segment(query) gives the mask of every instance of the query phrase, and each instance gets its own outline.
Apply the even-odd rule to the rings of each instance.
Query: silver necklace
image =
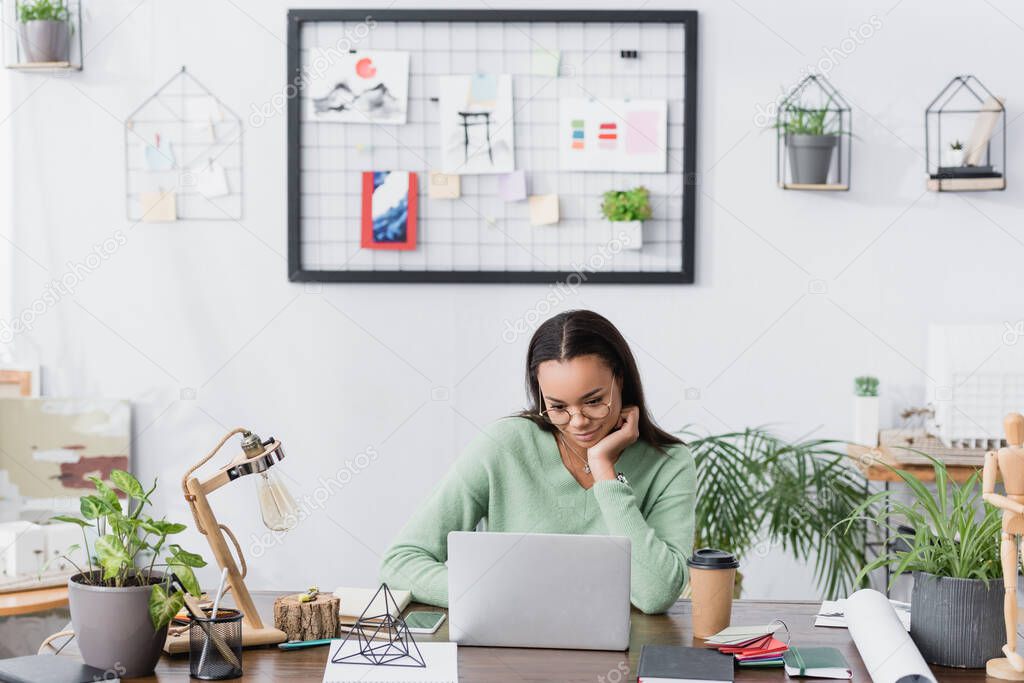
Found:
[[[568,453],[583,463],[583,471],[587,474],[591,474],[591,469],[588,461],[582,457],[571,448],[566,440],[559,434],[558,438]]]

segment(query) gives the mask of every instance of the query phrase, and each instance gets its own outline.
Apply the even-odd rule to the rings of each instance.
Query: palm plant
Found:
[[[815,580],[823,596],[845,595],[858,579],[858,571],[866,561],[863,535],[856,530],[844,534],[828,533],[838,524],[847,519],[850,510],[863,504],[865,493],[864,479],[848,462],[841,442],[817,439],[788,442],[759,427],[718,435],[700,435],[687,428],[681,433],[695,458],[698,487],[695,540],[697,547],[710,546],[730,551],[741,559],[761,543],[777,545],[800,560],[813,561]]]
[[[857,505],[842,526],[848,529],[853,523],[865,521],[882,528],[889,538],[888,550],[864,565],[856,577],[860,579],[877,569],[892,566],[891,583],[903,573],[919,571],[942,577],[978,579],[994,579],[1002,576],[999,554],[1001,511],[993,506],[982,505],[981,474],[976,470],[962,485],[950,480],[944,463],[918,452],[931,460],[935,479],[934,493],[912,474],[885,465],[904,482],[911,495],[910,502],[901,501],[892,490],[878,492]]]

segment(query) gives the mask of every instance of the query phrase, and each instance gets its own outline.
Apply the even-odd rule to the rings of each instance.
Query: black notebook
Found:
[[[32,655],[0,660],[0,681],[7,683],[91,683],[95,681],[112,682],[116,683],[119,679],[116,674],[86,665],[70,657],[55,655]]]
[[[733,683],[733,656],[722,654],[714,650],[670,645],[643,645],[638,668],[638,683]]]

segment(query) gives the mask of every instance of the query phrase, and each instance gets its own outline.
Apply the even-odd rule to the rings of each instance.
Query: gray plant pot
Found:
[[[982,580],[942,577],[923,572],[915,572],[911,603],[911,636],[927,663],[950,667],[967,668],[984,668],[988,659],[1001,656],[1001,647],[1006,641],[1003,614],[1004,587],[1001,579],[986,581]]]
[[[30,63],[47,62],[65,62],[69,60],[70,48],[70,29],[68,21],[38,20],[19,23],[19,31],[20,45],[25,57],[25,61]]]
[[[69,604],[73,628],[82,657],[86,664],[111,672],[124,678],[148,675],[154,670],[166,638],[167,628],[154,629],[149,615],[148,606],[151,585],[120,588],[110,588],[87,585],[81,582],[82,574],[69,578]]]
[[[835,135],[787,135],[786,140],[791,170],[791,176],[793,184],[823,184],[827,182],[833,151],[838,143],[839,137]]]

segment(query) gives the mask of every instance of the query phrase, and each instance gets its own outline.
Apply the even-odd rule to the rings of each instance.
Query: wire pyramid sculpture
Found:
[[[382,584],[332,657],[331,662],[335,663],[383,665],[405,667],[426,667],[424,659],[403,618],[392,616],[401,612],[386,582]],[[341,656],[346,644],[355,633],[360,649],[345,656]],[[383,614],[366,615],[383,592],[384,608]],[[374,642],[377,635],[386,635],[387,640]]]

